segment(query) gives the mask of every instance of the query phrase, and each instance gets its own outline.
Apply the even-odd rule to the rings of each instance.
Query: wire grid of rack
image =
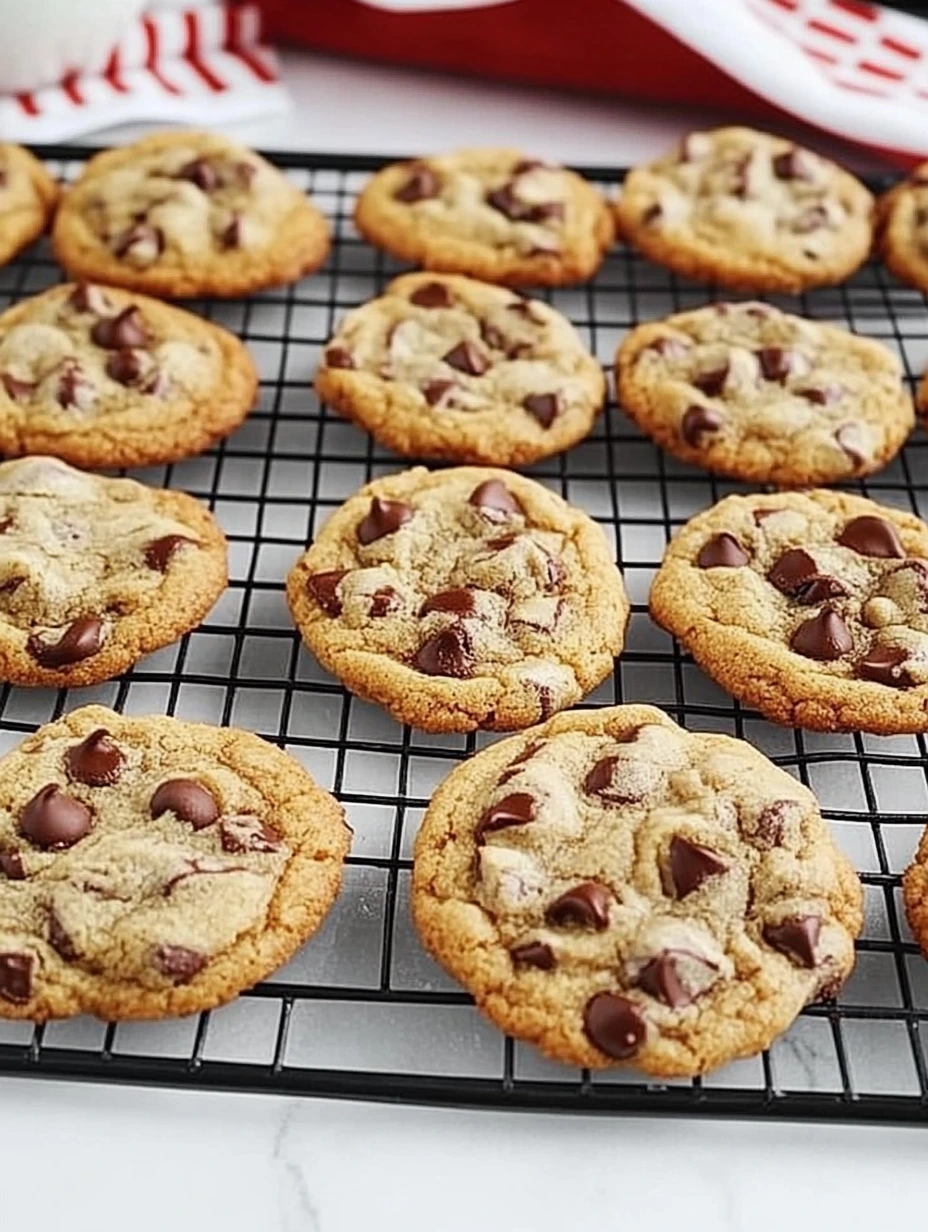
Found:
[[[419,946],[409,920],[408,893],[413,838],[432,790],[457,762],[494,737],[431,736],[398,726],[378,709],[353,698],[319,668],[292,629],[282,593],[286,571],[327,515],[363,482],[406,465],[319,405],[309,386],[319,352],[343,312],[376,293],[400,267],[359,240],[351,221],[353,196],[378,159],[271,155],[332,217],[336,241],[327,266],[301,283],[240,302],[201,302],[192,306],[248,341],[262,374],[260,405],[239,432],[201,458],[131,473],[149,483],[183,488],[209,504],[230,538],[230,588],[201,627],[109,684],[75,692],[0,688],[0,752],[63,711],[94,700],[133,714],[156,713],[247,727],[288,750],[345,804],[356,835],[342,894],[321,932],[282,971],[221,1010],[180,1021],[110,1025],[86,1018],[39,1027],[0,1021],[0,1073],[136,1083],[397,1100],[497,1108],[915,1121],[928,1116],[928,966],[911,939],[899,900],[899,880],[928,814],[928,758],[924,738],[808,734],[770,725],[723,694],[646,615],[647,590],[668,539],[686,518],[738,487],[677,463],[640,436],[613,403],[582,445],[530,469],[531,474],[592,514],[613,541],[633,603],[628,643],[611,679],[585,700],[587,707],[629,700],[657,703],[686,726],[744,736],[816,791],[839,842],[862,874],[867,918],[855,972],[835,1004],[810,1006],[771,1051],[696,1080],[654,1084],[630,1070],[593,1075],[555,1065],[495,1031]],[[686,283],[618,248],[590,284],[549,294],[607,366],[622,335],[637,322],[717,298],[716,289]],[[873,264],[844,286],[776,303],[881,339],[901,355],[910,383],[928,365],[928,310],[923,296],[896,284]],[[928,516],[928,439],[919,431],[893,465],[857,487],[875,499]],[[0,272],[0,308],[62,278],[44,241]],[[72,178],[89,151],[63,147],[39,151],[62,179]],[[622,177],[615,169],[585,169],[608,190]]]

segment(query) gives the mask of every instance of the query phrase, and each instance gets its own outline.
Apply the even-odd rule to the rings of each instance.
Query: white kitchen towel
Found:
[[[261,42],[261,16],[255,6],[211,4],[190,8],[147,12],[94,71],[66,76],[58,85],[28,93],[0,97],[0,140],[35,143],[63,141],[115,124],[149,121],[177,122],[209,126],[278,113],[288,106],[273,51]]]

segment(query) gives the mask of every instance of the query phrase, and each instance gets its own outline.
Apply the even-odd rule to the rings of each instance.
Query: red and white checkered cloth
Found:
[[[96,71],[82,75],[70,74],[57,85],[29,93],[0,96],[0,140],[33,143],[60,141],[120,123],[151,121],[211,125],[243,120],[286,110],[287,100],[273,51],[261,41],[261,16],[255,5],[227,6],[215,3],[179,10],[156,11],[142,16]]]

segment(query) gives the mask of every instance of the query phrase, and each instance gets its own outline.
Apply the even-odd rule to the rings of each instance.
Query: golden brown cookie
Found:
[[[54,455],[76,465],[93,468],[139,466],[170,462],[199,453],[237,428],[254,404],[259,377],[246,347],[231,333],[193,314],[134,293],[87,284],[57,286],[0,314],[0,452],[9,457],[38,453]]]
[[[58,186],[42,165],[31,153],[19,146],[0,143],[0,265],[4,264],[45,231],[53,215],[59,196]]]
[[[209,512],[186,493],[149,488],[132,480],[104,478],[76,470],[54,458],[36,456],[0,464],[0,681],[53,687],[90,685],[116,676],[150,652],[171,643],[201,622],[227,585],[226,544],[223,533]]]
[[[478,148],[389,165],[375,174],[357,198],[355,225],[370,242],[398,257],[430,270],[464,274],[499,284],[555,286],[582,281],[595,274],[614,239],[614,225],[609,207],[600,193],[577,173],[523,155],[512,149]]]
[[[341,807],[293,758],[248,732],[158,717],[126,718],[100,706],[88,706],[40,729],[0,761],[0,1016],[41,1022],[88,1012],[109,1021],[189,1014],[223,1004],[285,963],[319,926],[339,890],[342,863],[350,842]]]
[[[154,134],[132,144],[98,154],[87,163],[75,184],[65,195],[55,221],[52,240],[57,258],[73,277],[172,298],[206,295],[241,296],[262,288],[289,283],[319,267],[329,250],[329,225],[316,207],[271,164],[247,148],[215,134],[182,131]]]
[[[884,194],[878,201],[878,243],[880,254],[889,269],[901,280],[923,291],[928,291],[928,161],[915,168],[909,177]]]
[[[857,179],[833,163],[785,139],[741,126],[692,133],[672,152],[629,173],[616,207],[621,235],[650,259],[690,277],[744,290],[797,292],[805,288],[840,282],[856,270],[869,255],[873,237],[873,198]]]
[[[913,407],[898,357],[880,342],[849,333],[839,327],[790,315],[762,302],[716,303],[636,327],[622,342],[617,357],[616,375],[620,405],[656,442],[681,459],[736,478],[785,486],[804,486],[834,482],[879,470],[900,450],[914,423]]]
[[[464,467],[434,472],[418,468],[373,481],[339,507],[289,574],[287,588],[290,610],[303,639],[324,666],[354,692],[385,707],[398,720],[428,731],[508,730],[525,726],[579,700],[609,674],[622,647],[629,608],[622,581],[602,529],[583,513],[533,481],[508,471]]]
[[[681,641],[701,667],[726,690],[773,721],[818,730],[891,734],[928,731],[928,526],[912,515],[848,493],[815,490],[775,495],[730,496],[690,520],[670,543],[650,591],[652,617]]]
[[[560,714],[547,723],[485,749],[454,769],[433,796],[416,841],[412,904],[415,923],[428,950],[473,994],[479,1007],[498,1027],[568,1064],[598,1068],[625,1062],[658,1077],[695,1075],[766,1048],[816,996],[834,996],[854,964],[854,939],[862,928],[862,890],[853,869],[835,845],[811,792],[743,741],[712,733],[687,733],[654,707],[633,705]]]
[[[602,407],[606,389],[602,368],[584,347],[570,321],[541,301],[522,298],[503,288],[464,277],[416,273],[393,279],[382,296],[349,312],[325,350],[315,383],[320,397],[373,434],[382,444],[406,456],[501,465],[526,464],[564,450],[586,437]]]

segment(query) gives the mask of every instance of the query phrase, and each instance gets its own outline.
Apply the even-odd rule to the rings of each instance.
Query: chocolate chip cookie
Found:
[[[738,289],[796,292],[809,287],[840,282],[856,270],[869,255],[873,236],[873,198],[857,179],[833,163],[785,139],[739,126],[689,134],[675,151],[628,174],[617,207],[620,233],[647,257],[679,273]]]
[[[685,732],[654,707],[634,705],[570,713],[484,750],[456,768],[433,795],[416,842],[412,905],[415,921],[427,949],[473,994],[479,1007],[503,1030],[570,1064],[600,1068],[625,1061],[659,1077],[695,1075],[768,1046],[812,999],[834,995],[854,964],[853,941],[862,928],[861,884],[832,840],[812,793],[746,743],[723,735]]]
[[[689,521],[669,545],[650,592],[651,613],[658,623],[677,636],[702,668],[733,695],[776,722],[817,730],[910,733],[928,731],[928,527],[915,516],[850,494],[819,490],[777,495],[730,496]]]
[[[902,881],[903,902],[909,926],[923,954],[928,958],[928,828],[923,833],[916,853],[905,871]]]
[[[0,681],[48,687],[86,685],[113,678],[152,651],[169,644],[201,622],[227,584],[225,537],[212,516],[186,493],[148,488],[132,480],[103,478],[81,472],[52,457],[32,457],[0,464]]]
[[[431,270],[465,274],[506,285],[561,285],[585,280],[595,274],[614,239],[614,224],[609,207],[599,192],[577,174],[510,149],[480,148],[389,165],[375,175],[360,194],[355,211],[356,226],[370,242],[392,254]]]
[[[218,135],[185,131],[155,134],[135,143],[98,154],[87,163],[75,184],[65,195],[55,221],[53,243],[58,260],[75,278],[97,281],[167,297],[240,296],[262,288],[289,283],[320,266],[329,249],[329,225],[313,204],[272,165],[250,150]]]
[[[0,143],[0,265],[4,264],[44,232],[52,218],[59,196],[58,186],[38,160],[21,146]]]
[[[417,468],[371,482],[336,511],[288,576],[287,591],[291,613],[306,643],[321,663],[352,691],[385,707],[398,720],[427,731],[505,730],[524,727],[576,702],[608,675],[622,646],[629,608],[621,578],[603,532],[590,518],[535,482],[508,471],[461,467],[432,473]]]
[[[890,270],[903,281],[923,291],[928,291],[928,161],[915,168],[909,178],[883,195],[878,204],[878,229],[880,254]]]
[[[463,277],[416,273],[394,279],[382,296],[349,313],[325,350],[315,384],[321,397],[398,453],[409,456],[503,465],[526,464],[569,448],[587,435],[605,399],[605,380],[599,363],[586,351],[570,321],[543,302],[524,298],[502,288]]]
[[[341,807],[288,755],[248,732],[156,717],[124,718],[101,706],[88,706],[40,729],[0,761],[0,1016],[41,1022],[88,1012],[109,1021],[186,1014],[223,1004],[283,964],[318,927],[338,892],[349,836]]]
[[[831,325],[796,317],[761,302],[716,303],[639,326],[626,336],[618,352],[616,376],[620,403],[641,428],[677,457],[721,473],[754,482],[792,486],[834,482],[876,471],[900,450],[915,420],[898,357],[882,344]]]
[[[51,454],[83,467],[127,467],[169,462],[198,453],[237,428],[254,404],[258,375],[247,349],[235,336],[202,318],[140,295],[86,283],[57,286],[0,314],[0,451],[8,457],[36,453]]]

